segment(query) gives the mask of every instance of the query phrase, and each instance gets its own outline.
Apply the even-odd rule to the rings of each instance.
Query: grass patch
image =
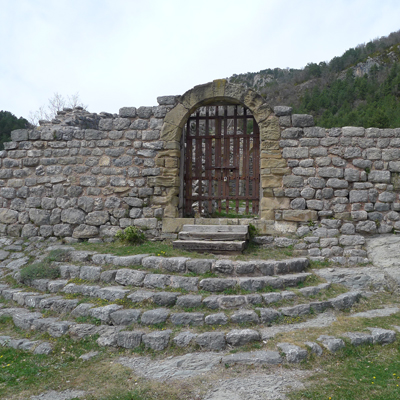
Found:
[[[10,274],[3,277],[1,282],[8,285],[13,289],[18,288],[25,287],[15,279],[13,278],[11,274]]]
[[[50,251],[47,257],[43,259],[43,261],[31,264],[21,269],[20,274],[21,281],[24,283],[28,283],[32,280],[37,279],[56,279],[60,277],[60,272],[58,266],[54,265],[54,262],[64,262],[69,260],[69,252],[61,249]]]
[[[335,264],[330,261],[327,260],[323,261],[316,261],[310,260],[308,269],[319,269],[332,267]]]
[[[32,264],[28,266],[21,269],[20,273],[21,281],[27,284],[32,280],[39,279],[56,279],[60,277],[60,271],[58,267],[53,265],[50,263],[43,261],[44,262]]]
[[[112,254],[118,256],[124,256],[140,254],[147,254],[156,256],[173,257],[179,257],[177,256],[192,258],[215,258],[215,256],[210,254],[203,254],[175,249],[172,247],[172,243],[168,241],[147,241],[138,245],[134,245],[123,243],[118,241],[110,243],[99,243],[101,244],[83,242],[72,245],[78,250],[89,251],[95,251],[104,254]]]
[[[101,325],[101,320],[94,317],[88,316],[78,316],[80,317],[76,317],[75,320],[77,323],[86,324],[92,324],[97,326]]]
[[[307,388],[287,395],[292,400],[308,399],[319,400],[325,399],[340,400],[372,399],[377,400],[394,400],[400,398],[400,363],[399,344],[395,344],[383,347],[379,345],[373,346],[347,346],[333,356],[327,356],[322,359],[321,366],[325,371],[316,374],[309,378],[309,384]]]
[[[246,261],[256,259],[274,259],[279,260],[294,257],[294,246],[290,246],[283,248],[265,248],[250,241],[247,248],[244,250],[243,254],[235,257],[236,260]]]

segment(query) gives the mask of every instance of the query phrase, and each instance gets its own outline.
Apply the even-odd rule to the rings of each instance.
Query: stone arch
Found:
[[[221,102],[221,103],[242,105],[249,108],[260,128],[261,176],[262,198],[260,204],[260,218],[265,219],[274,219],[274,207],[277,203],[270,197],[276,197],[274,190],[282,187],[282,171],[272,171],[272,169],[282,169],[283,163],[287,166],[286,161],[282,159],[279,147],[280,131],[279,121],[263,97],[252,89],[248,89],[240,85],[229,83],[225,78],[205,84],[196,86],[177,98],[177,105],[166,114],[161,132],[161,139],[165,144],[165,151],[160,152],[157,157],[158,164],[162,169],[161,176],[152,178],[150,184],[154,186],[162,186],[166,189],[164,218],[175,218],[179,216],[178,210],[180,181],[179,177],[180,153],[180,141],[183,127],[191,114],[200,107],[209,104]],[[269,158],[274,159],[279,162],[264,163]],[[263,201],[264,197],[269,197],[268,201]]]

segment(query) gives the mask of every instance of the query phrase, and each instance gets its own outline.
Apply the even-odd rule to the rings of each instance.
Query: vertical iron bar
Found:
[[[194,174],[198,181],[198,204],[199,216],[201,216],[202,204],[201,198],[202,196],[202,140],[200,136],[200,122],[199,118],[200,114],[200,109],[198,109],[196,115],[196,131],[195,148],[196,146],[195,153],[195,174]]]
[[[217,189],[218,212],[221,213],[221,181],[222,177],[221,170],[222,165],[221,164],[221,122],[219,116],[219,107],[215,105],[215,113],[216,135],[217,137],[215,141],[215,152],[216,156],[215,163],[216,167]]]
[[[244,136],[243,143],[243,176],[245,184],[246,209],[246,214],[249,214],[249,201],[248,197],[249,193],[249,144],[247,136],[247,121],[246,108],[244,108],[243,132]]]
[[[185,157],[186,153],[185,149],[186,145],[186,129],[185,125],[182,129],[182,133],[181,137],[180,146],[181,152],[179,165],[180,169],[180,173],[179,178],[180,176],[179,197],[179,216],[182,217],[184,216],[185,208],[184,210],[185,204],[185,188],[184,190],[185,182]]]
[[[223,196],[225,197],[226,207],[226,213],[229,214],[229,171],[228,167],[229,167],[230,146],[230,142],[228,134],[228,114],[227,116],[228,111],[227,106],[224,106],[224,166],[223,172],[224,178],[223,184],[224,190]]]
[[[260,141],[259,128],[257,123],[253,117],[253,177],[254,186],[253,191],[253,213],[256,214],[259,212],[259,201],[260,179]]]
[[[212,164],[212,138],[207,136],[210,136],[209,121],[209,108],[207,105],[206,109],[205,132],[206,137],[205,142],[206,142],[205,149],[205,163],[206,173],[205,171],[206,179],[206,185],[208,185],[208,212],[210,216],[212,213],[212,201],[211,197],[213,196],[213,192],[212,171],[211,172]]]
[[[233,141],[234,139],[233,160],[233,164],[235,168],[234,171],[235,186],[236,204],[236,214],[240,213],[239,212],[239,202],[238,198],[239,194],[240,179],[240,165],[239,167],[240,161],[240,153],[239,155],[240,149],[239,151],[240,145],[240,140],[237,136],[237,125],[238,107],[239,106],[235,105],[234,110],[234,136]]]
[[[192,215],[192,141],[190,133],[190,120],[188,120],[186,133],[187,137],[186,144],[187,142],[186,153],[186,173],[185,177],[186,187],[186,198],[185,211],[186,215]]]

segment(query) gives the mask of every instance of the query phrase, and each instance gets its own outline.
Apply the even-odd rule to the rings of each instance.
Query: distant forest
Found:
[[[29,127],[28,121],[22,117],[18,118],[10,112],[6,111],[0,111],[0,150],[4,149],[3,143],[9,141],[10,141],[11,134],[11,130],[22,129]]]
[[[253,88],[262,94],[271,106],[280,105],[289,105],[293,107],[295,113],[307,113],[313,115],[317,125],[328,128],[350,125],[357,126],[387,128],[400,127],[400,30],[389,35],[347,50],[342,56],[334,57],[330,62],[310,63],[303,69],[266,69],[259,72],[235,75],[228,79],[232,82],[237,82]],[[367,71],[363,74],[359,74],[363,69]]]

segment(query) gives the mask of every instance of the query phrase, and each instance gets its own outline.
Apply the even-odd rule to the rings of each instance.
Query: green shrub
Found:
[[[252,224],[250,223],[248,227],[248,230],[250,239],[252,239],[259,234],[259,232],[257,228]]]
[[[117,232],[115,236],[115,238],[123,242],[126,242],[132,244],[139,244],[144,243],[146,239],[144,233],[137,227],[133,226],[129,226],[122,231]]]
[[[57,279],[60,275],[60,271],[57,265],[53,265],[53,262],[64,262],[69,261],[70,257],[70,251],[61,249],[57,249],[49,252],[48,256],[41,261],[27,266],[21,269],[20,273],[21,281],[25,283],[35,279]]]
[[[21,280],[25,283],[35,279],[57,279],[60,275],[60,271],[58,266],[54,266],[47,258],[43,262],[35,263],[27,266],[21,269],[20,274]]]

